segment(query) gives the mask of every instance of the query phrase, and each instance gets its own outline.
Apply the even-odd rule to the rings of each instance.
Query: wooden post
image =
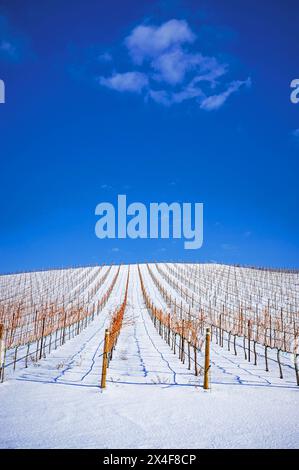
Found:
[[[222,314],[220,314],[219,319],[219,343],[221,347],[223,347],[222,338]]]
[[[55,336],[55,351],[57,348],[57,343],[58,329],[56,329]]]
[[[246,345],[245,330],[244,332],[243,341],[243,345],[245,360],[247,360]]]
[[[265,345],[265,363],[266,369],[264,369],[268,372],[269,371],[268,362],[268,356],[267,351],[268,347],[269,346]]]
[[[15,372],[16,367],[17,357],[18,347],[17,345],[15,349],[14,360],[14,365],[13,369]]]
[[[256,345],[256,341],[255,339],[253,343],[254,357],[255,357],[254,362],[255,367],[257,364],[257,358]]]
[[[45,326],[45,317],[43,317],[42,324],[42,330],[41,339],[40,348],[39,359],[42,359],[43,347],[44,334]]]
[[[182,320],[182,337],[181,354],[181,359],[184,364],[185,362],[185,349],[184,345],[185,333],[185,327],[184,320]]]
[[[234,354],[237,355],[236,343],[236,339],[237,335],[235,333],[234,335],[234,344],[233,342],[234,346]]]
[[[40,340],[37,340],[37,342],[35,354],[35,358],[36,362],[38,361],[38,357],[39,345]]]
[[[282,368],[280,360],[280,353],[281,349],[277,349],[277,359],[279,367],[280,377],[280,379],[283,379],[283,375]]]
[[[198,372],[197,357],[197,348],[195,344],[194,345],[194,365],[195,371],[194,369],[195,376],[198,376]]]
[[[251,354],[250,356],[251,350],[250,351],[251,342],[251,323],[249,319],[248,322],[248,361],[250,362],[251,358]]]
[[[27,346],[27,350],[25,358],[25,368],[29,367],[28,366],[28,358],[30,350],[30,342],[28,342]]]
[[[210,330],[208,327],[206,330],[206,334],[205,353],[205,358],[204,377],[204,387],[202,387],[206,390],[209,389],[209,379],[210,359]]]
[[[67,310],[63,307],[64,318],[63,327],[63,332],[61,340],[61,344],[62,346],[65,342],[65,331],[67,319]]]
[[[52,333],[50,333],[49,348],[49,352],[48,350],[49,354],[51,353],[51,349],[52,337]]]
[[[106,378],[108,363],[109,343],[109,335],[110,337],[109,331],[107,328],[105,331],[104,347],[103,356],[102,370],[101,385],[101,387],[102,389],[106,387]]]

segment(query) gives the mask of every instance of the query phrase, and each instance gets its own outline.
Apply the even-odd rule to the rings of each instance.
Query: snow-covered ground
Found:
[[[212,342],[211,355],[211,390],[205,392],[202,387],[202,376],[196,377],[158,334],[144,304],[137,267],[131,265],[128,304],[125,314],[123,327],[108,372],[107,388],[102,391],[99,387],[101,375],[104,332],[109,320],[109,314],[121,303],[126,281],[128,266],[123,266],[109,301],[102,311],[87,328],[38,363],[33,363],[26,369],[19,366],[14,374],[9,371],[6,381],[0,385],[0,448],[256,448],[299,448],[299,389],[296,385],[294,371],[285,362],[283,379],[279,379],[276,366],[270,362],[270,372],[265,372],[262,360],[255,366],[244,359],[241,353],[237,356]],[[164,302],[143,265],[142,272],[149,290],[157,303],[164,307]]]

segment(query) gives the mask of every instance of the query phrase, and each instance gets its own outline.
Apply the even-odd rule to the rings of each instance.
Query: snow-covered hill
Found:
[[[299,276],[295,273],[283,273],[215,265],[189,265],[166,264],[76,269],[4,276],[0,276],[0,317],[8,329],[11,324],[5,316],[14,314],[12,306],[21,301],[25,320],[14,325],[14,334],[5,334],[6,343],[11,345],[6,353],[4,382],[0,384],[0,448],[61,448],[69,447],[86,448],[237,448],[260,447],[264,448],[299,447],[299,388],[296,382],[295,361],[298,319]],[[176,345],[176,355],[173,350],[174,333],[170,339],[165,328],[161,336],[146,305],[141,279],[154,308],[170,316],[174,330],[183,319],[186,325],[197,325],[198,345],[197,358],[199,375],[194,374],[194,351],[187,348],[192,336],[187,337],[183,357],[179,358],[179,336]],[[128,272],[130,272],[128,294],[122,329],[108,369],[106,389],[100,390],[103,356],[104,334],[113,313],[123,301]],[[34,322],[38,308],[49,313],[61,303],[65,317],[69,307],[69,324],[60,323],[59,308],[52,316],[52,330],[49,325],[42,341],[38,335],[34,336]],[[212,328],[210,387],[208,391],[203,390],[203,337],[207,326]],[[78,301],[83,313],[78,322],[73,313],[74,306]],[[269,372],[265,370],[265,350]],[[27,340],[30,335],[31,340],[29,352]],[[242,327],[240,319],[247,325],[247,329]],[[57,318],[58,336],[54,327]],[[106,303],[100,301],[106,295]]]

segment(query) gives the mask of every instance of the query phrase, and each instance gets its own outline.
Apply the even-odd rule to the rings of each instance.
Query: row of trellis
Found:
[[[147,264],[147,269],[154,284],[157,288],[165,301],[173,316],[189,322],[194,320],[198,321],[198,332],[203,336],[205,328],[211,328],[211,339],[215,338],[217,344],[223,347],[225,342],[229,351],[231,348],[236,356],[241,346],[245,359],[252,362],[256,365],[260,356],[257,351],[257,345],[262,346],[264,350],[263,358],[265,363],[265,371],[269,370],[268,350],[272,349],[276,351],[277,364],[280,378],[283,378],[283,371],[281,357],[281,352],[288,352],[293,354],[294,360],[294,366],[297,384],[299,385],[298,350],[298,330],[279,332],[279,330],[271,329],[271,324],[266,313],[263,319],[259,317],[258,323],[254,323],[254,318],[249,318],[242,310],[235,312],[229,311],[224,304],[220,311],[214,308],[211,303],[207,306],[199,302],[197,296],[179,281],[172,277],[158,265],[155,265],[159,277],[155,275],[153,269]],[[239,345],[238,338],[242,340],[242,346]],[[159,276],[165,282],[160,282]]]
[[[11,315],[3,318],[1,324],[0,369],[1,373],[0,378],[3,382],[5,368],[12,366],[15,370],[17,362],[24,361],[26,368],[29,360],[36,362],[43,357],[45,357],[47,352],[51,353],[51,348],[56,348],[64,344],[66,340],[78,335],[101,311],[107,303],[117,280],[120,270],[119,266],[109,286],[105,292],[100,298],[96,295],[99,289],[106,281],[111,270],[111,266],[100,279],[93,284],[89,292],[85,301],[79,302],[75,305],[62,299],[59,303],[55,304],[40,305],[38,309],[34,312],[12,311]],[[9,360],[6,361],[8,351],[14,351],[9,356]]]
[[[216,305],[209,300],[207,294],[197,294],[190,286],[189,278],[176,274],[175,270],[171,268],[167,265],[168,272],[164,271],[160,266],[156,265],[157,271],[175,291],[179,293],[180,297],[194,309],[207,317],[210,323],[215,324],[233,335],[244,336],[248,337],[260,344],[286,352],[293,353],[299,334],[299,323],[298,314],[292,313],[292,320],[288,320],[288,315],[282,308],[277,312],[272,312],[266,307],[258,312],[248,304],[232,305],[228,302],[218,302]]]
[[[186,318],[178,314],[178,309],[172,309],[168,302],[169,311],[165,311],[155,305],[145,285],[139,265],[138,267],[139,277],[144,301],[155,327],[162,338],[167,342],[174,354],[178,353],[179,358],[183,364],[187,364],[188,370],[193,369],[195,376],[202,375],[204,376],[203,384],[205,389],[209,389],[209,383],[210,361],[209,354],[210,332],[208,328],[204,331],[204,323],[200,317]],[[199,364],[199,357],[202,357],[202,348],[205,343],[204,360],[204,364]]]
[[[102,370],[101,383],[101,388],[106,388],[106,382],[107,370],[111,361],[113,356],[113,352],[116,346],[117,342],[121,329],[123,325],[124,315],[127,305],[128,292],[129,286],[130,272],[130,268],[128,271],[125,292],[123,301],[119,307],[115,311],[112,315],[110,319],[109,327],[105,331],[104,345],[103,356]]]

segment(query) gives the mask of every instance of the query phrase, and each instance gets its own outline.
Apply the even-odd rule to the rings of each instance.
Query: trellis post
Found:
[[[105,331],[104,347],[103,356],[102,370],[101,385],[101,387],[102,389],[106,387],[106,379],[108,363],[109,343],[109,338],[110,336],[109,331],[107,328]]]
[[[210,359],[210,330],[208,327],[206,330],[205,353],[205,357],[204,376],[204,384],[203,388],[206,390],[209,389],[209,379]]]

